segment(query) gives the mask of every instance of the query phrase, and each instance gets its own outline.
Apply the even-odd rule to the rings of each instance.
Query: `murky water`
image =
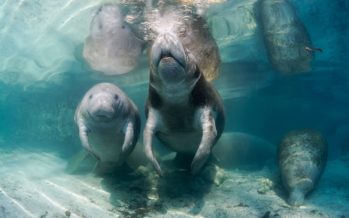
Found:
[[[137,63],[131,71],[124,74],[109,76],[91,69],[82,54],[85,41],[90,33],[90,23],[104,1],[10,1],[0,0],[0,173],[0,217],[269,217],[349,217],[348,205],[349,195],[348,182],[349,98],[348,50],[349,2],[344,0],[333,2],[325,0],[288,1],[294,13],[284,6],[273,15],[274,9],[261,12],[262,4],[279,7],[287,1],[266,0],[186,1],[120,1],[119,5],[124,17],[124,21],[137,38],[145,41],[144,49],[137,59]],[[223,98],[226,113],[225,138],[218,146],[234,146],[221,157],[231,165],[220,171],[224,176],[213,184],[176,171],[164,178],[158,178],[151,168],[104,177],[91,174],[94,162],[89,158],[82,160],[80,173],[68,173],[71,162],[82,149],[74,117],[75,110],[85,92],[98,82],[110,82],[119,86],[138,106],[141,116],[142,130],[146,121],[145,105],[149,81],[149,70],[147,48],[159,34],[175,28],[178,34],[188,33],[186,23],[199,14],[208,22],[204,27],[210,31],[219,49],[221,62],[218,77],[211,82]],[[281,183],[277,166],[275,151],[283,136],[290,131],[305,128],[317,129],[327,139],[329,147],[329,158],[323,175],[315,189],[306,199],[304,206],[294,208],[287,205],[287,193]],[[159,18],[168,4],[176,6],[174,14],[170,21]],[[306,58],[300,57],[308,52],[305,48],[316,49]],[[168,151],[160,151],[163,155],[166,163],[168,157]],[[306,37],[310,40],[312,44],[303,45]],[[299,72],[306,67],[310,67],[308,72]]]

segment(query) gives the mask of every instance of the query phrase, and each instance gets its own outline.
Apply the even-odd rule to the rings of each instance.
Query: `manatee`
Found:
[[[232,169],[236,168],[243,169],[258,169],[264,167],[268,163],[274,163],[276,155],[276,146],[265,140],[256,136],[245,133],[239,132],[224,132],[213,149],[213,154],[217,160],[219,166],[225,168]]]
[[[313,58],[313,52],[308,52],[306,48],[312,48],[312,45],[310,37],[304,25],[298,17],[295,10],[290,2],[286,0],[261,0],[259,10],[263,37],[267,51],[268,57],[273,67],[278,71],[285,73],[293,73],[306,72],[311,70],[311,62]]]
[[[281,178],[284,186],[289,193],[288,203],[291,205],[298,206],[303,204],[305,196],[314,189],[315,186],[318,182],[324,170],[327,161],[328,147],[327,143],[320,133],[314,130],[295,130],[285,136],[278,148],[278,162],[281,174]]]
[[[165,33],[170,32],[178,37],[185,49],[192,54],[193,58],[200,69],[206,80],[211,81],[218,77],[219,73],[219,68],[221,61],[218,46],[209,29],[206,20],[201,16],[192,12],[190,13],[185,10],[179,5],[172,5],[159,9],[147,16],[147,23],[149,24],[148,31],[148,35],[153,35],[154,38]]]
[[[83,50],[83,56],[92,69],[103,73],[107,75],[116,75],[128,73],[136,67],[140,56],[144,47],[144,41],[137,37],[135,33],[127,22],[124,21],[124,16],[118,6],[113,4],[103,4],[98,10],[91,22],[90,27],[90,33],[85,42]]]
[[[134,148],[138,140],[140,129],[140,116],[136,105],[126,95],[120,88],[110,83],[99,83],[87,91],[77,109],[75,115],[75,121],[79,129],[79,135],[83,148],[99,161],[97,170],[103,173],[111,172],[121,166]]]
[[[179,155],[186,156],[191,162],[191,173],[194,175],[199,173],[211,155],[212,148],[219,138],[224,128],[225,118],[223,103],[221,98],[215,88],[206,79],[197,60],[183,41],[183,37],[178,37],[176,29],[167,28],[156,37],[149,50],[150,68],[150,75],[146,108],[146,114],[147,120],[145,126],[143,137],[145,148],[145,154],[159,175],[163,175],[161,168],[153,152],[153,137],[155,136],[161,143],[177,153]],[[186,29],[188,35],[195,30]],[[164,20],[163,22],[171,22],[174,20]]]

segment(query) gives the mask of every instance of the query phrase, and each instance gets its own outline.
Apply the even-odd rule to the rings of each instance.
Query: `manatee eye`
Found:
[[[180,27],[179,30],[179,36],[181,37],[185,37],[186,35],[186,28],[184,27]]]
[[[89,99],[92,99],[93,95],[91,93],[89,96]]]
[[[114,97],[115,100],[118,100],[119,96],[115,94]]]
[[[122,25],[121,28],[124,29],[125,29],[125,25]]]

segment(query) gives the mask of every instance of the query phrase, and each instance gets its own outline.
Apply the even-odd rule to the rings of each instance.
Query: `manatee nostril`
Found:
[[[92,93],[90,96],[89,94],[89,99],[92,99],[93,97]]]
[[[160,59],[168,57],[171,57],[172,56],[169,50],[167,49],[163,49],[161,52],[161,54]]]

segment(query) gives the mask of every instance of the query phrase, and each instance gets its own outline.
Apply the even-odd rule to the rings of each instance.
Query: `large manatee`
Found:
[[[283,73],[289,73],[306,72],[311,70],[311,62],[313,58],[313,52],[308,49],[313,47],[310,38],[310,37],[304,25],[298,17],[295,10],[291,4],[291,3],[286,0],[261,0],[260,5],[260,15],[262,27],[262,32],[269,59],[275,69]]]
[[[128,23],[124,21],[124,16],[118,6],[113,4],[106,4],[101,6],[92,20],[90,26],[90,33],[85,42],[83,52],[83,56],[93,70],[99,71],[107,75],[115,75],[128,73],[137,66],[138,59],[142,52],[144,45],[143,40],[137,37]]]
[[[126,95],[123,91],[116,86],[110,83],[99,83],[91,88],[84,96],[75,113],[75,121],[78,126],[80,139],[83,147],[99,161],[99,165],[98,167],[101,172],[109,172],[122,165],[134,148],[138,139],[140,128],[140,118],[138,110],[135,105]]]
[[[326,141],[319,132],[312,130],[297,130],[291,132],[284,137],[278,149],[278,161],[281,174],[281,178],[285,188],[286,188],[289,193],[289,198],[288,200],[289,204],[297,206],[303,204],[305,196],[311,191],[312,191],[319,180],[321,176],[327,161],[328,146]]]
[[[198,174],[210,156],[213,147],[220,136],[224,128],[225,119],[223,103],[218,93],[215,89],[206,79],[195,57],[187,47],[187,42],[184,37],[180,37],[175,29],[171,29],[171,23],[176,21],[163,17],[161,22],[168,23],[166,31],[164,28],[155,39],[150,48],[149,54],[150,62],[150,80],[146,111],[147,120],[144,131],[144,135],[145,153],[159,175],[163,173],[157,160],[153,153],[152,145],[154,136],[158,138],[163,144],[179,154],[188,157],[191,161],[191,170],[192,174]],[[189,35],[196,29],[186,29],[186,34]],[[197,46],[204,46],[204,44],[197,44]]]

